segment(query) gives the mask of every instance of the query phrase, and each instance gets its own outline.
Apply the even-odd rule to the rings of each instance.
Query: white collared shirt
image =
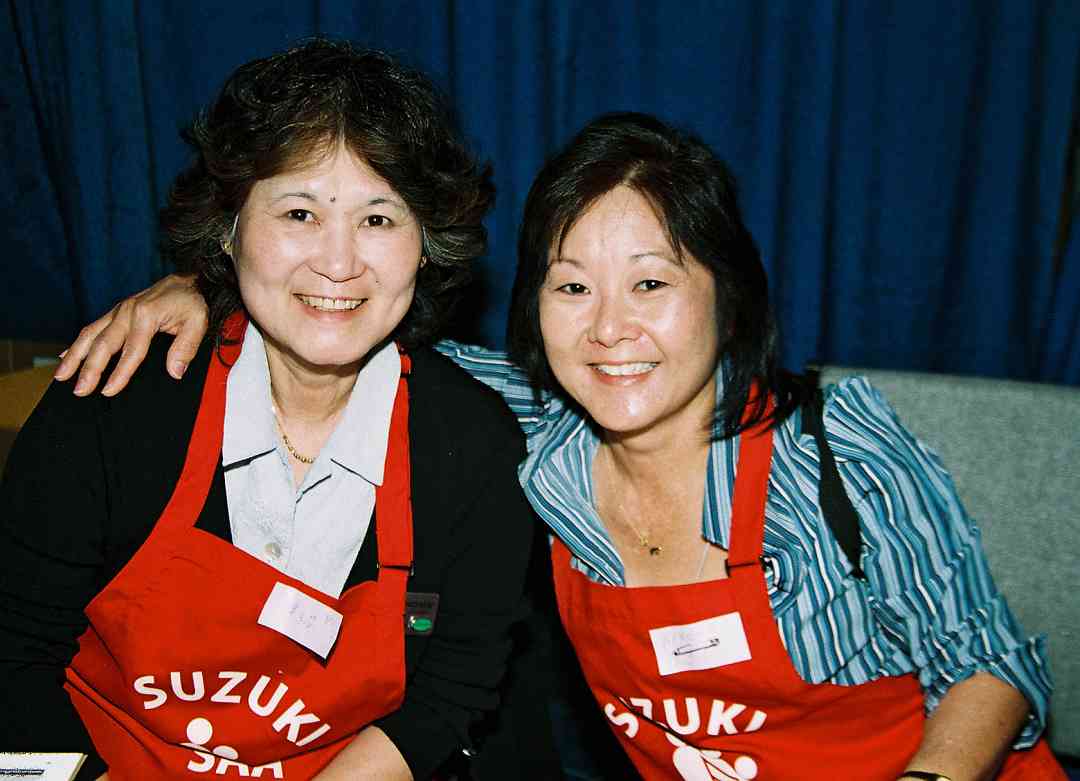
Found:
[[[294,487],[289,455],[280,439],[272,411],[269,373],[263,339],[255,325],[248,323],[240,356],[228,375],[222,452],[230,526],[234,545],[279,570],[331,596],[339,596],[370,525],[375,502],[375,487],[382,483],[391,412],[401,371],[396,345],[389,343],[373,355],[359,372],[348,401],[329,439],[316,457],[299,488]]]

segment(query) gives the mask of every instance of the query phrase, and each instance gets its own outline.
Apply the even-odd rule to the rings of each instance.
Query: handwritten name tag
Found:
[[[286,636],[325,659],[336,641],[343,618],[341,613],[289,585],[277,581],[265,603],[258,619],[258,624],[268,627]]]
[[[711,669],[751,659],[747,638],[739,613],[733,612],[689,624],[661,627],[649,630],[660,676],[665,676],[684,671]]]

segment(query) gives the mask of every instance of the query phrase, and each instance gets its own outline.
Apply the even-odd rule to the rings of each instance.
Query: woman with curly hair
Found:
[[[4,749],[81,751],[89,755],[80,778],[157,779],[204,773],[277,778],[423,778],[469,745],[471,727],[494,705],[522,592],[533,524],[513,467],[524,455],[521,431],[496,395],[429,348],[487,239],[480,221],[494,198],[489,171],[464,150],[429,80],[383,54],[318,40],[238,68],[188,134],[197,158],[176,180],[161,220],[165,251],[178,268],[195,275],[213,329],[179,385],[152,371],[141,372],[122,399],[72,403],[70,393],[49,391],[20,436],[4,476],[2,676],[10,686],[0,728]]]

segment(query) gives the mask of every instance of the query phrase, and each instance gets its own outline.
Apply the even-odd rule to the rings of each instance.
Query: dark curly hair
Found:
[[[224,318],[242,306],[234,266],[222,246],[231,242],[234,221],[255,182],[312,161],[343,143],[399,193],[423,228],[425,263],[419,271],[412,305],[392,335],[407,349],[432,342],[445,324],[463,288],[471,277],[472,262],[486,251],[486,231],[481,221],[495,200],[490,164],[479,164],[460,140],[445,104],[427,77],[379,51],[359,50],[343,42],[313,38],[289,50],[242,65],[226,81],[218,97],[183,134],[197,152],[194,162],[176,178],[161,216],[163,254],[182,272],[197,274],[197,286],[210,309],[210,334],[218,338]]]
[[[805,400],[811,389],[805,380],[778,368],[778,330],[770,303],[767,277],[757,247],[742,220],[737,203],[735,181],[723,162],[698,137],[671,127],[653,116],[637,113],[613,113],[593,119],[540,172],[528,193],[519,235],[518,262],[508,321],[508,345],[512,359],[527,372],[535,389],[561,390],[547,361],[540,328],[539,297],[552,257],[579,218],[600,198],[622,184],[640,193],[652,206],[680,260],[686,252],[704,265],[715,278],[717,325],[725,369],[723,393],[712,428],[714,437],[730,437],[761,421],[779,423]],[[742,417],[752,386],[761,389],[749,419]],[[765,400],[770,394],[776,403],[773,413],[766,415]]]

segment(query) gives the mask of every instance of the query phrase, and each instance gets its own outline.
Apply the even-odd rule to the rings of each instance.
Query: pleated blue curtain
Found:
[[[1080,224],[1079,219],[1074,223],[1070,244],[1054,286],[1052,302],[1048,312],[1045,332],[1042,339],[1042,350],[1040,357],[1038,379],[1061,384],[1080,384]]]
[[[502,344],[518,217],[531,179],[543,161],[591,117],[608,110],[645,110],[697,131],[730,163],[740,183],[743,209],[769,268],[784,335],[784,362],[796,369],[808,360],[1080,383],[1080,240],[1074,235],[1063,258],[1054,259],[1069,141],[1080,81],[1080,5],[1067,0],[970,2],[797,2],[614,0],[587,2],[426,2],[422,0],[224,4],[204,0],[152,3],[12,0],[4,10],[0,57],[4,59],[2,153],[8,282],[0,309],[0,336],[60,338],[165,271],[155,253],[155,216],[172,179],[189,155],[177,133],[236,65],[319,32],[383,48],[428,71],[453,100],[468,138],[495,166],[500,199],[488,225],[493,245],[459,333],[492,345]]]

